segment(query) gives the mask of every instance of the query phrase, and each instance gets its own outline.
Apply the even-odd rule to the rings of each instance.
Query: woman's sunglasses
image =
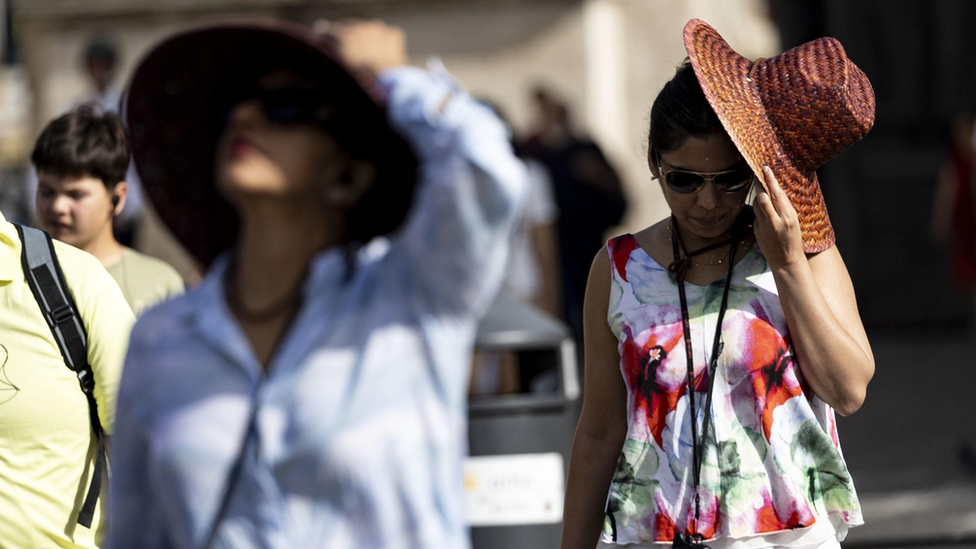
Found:
[[[664,170],[659,156],[657,160],[658,169],[668,186],[677,193],[688,194],[698,192],[708,180],[720,191],[730,194],[738,193],[748,188],[752,181],[754,175],[748,165],[718,172],[696,172],[680,170]]]
[[[243,93],[237,94],[229,102],[223,117],[223,123],[227,122],[234,107],[240,103],[254,99],[258,101],[265,116],[271,123],[283,125],[302,124],[324,124],[334,115],[334,110],[328,102],[319,88],[307,86],[285,86],[283,87],[265,88],[257,87]]]

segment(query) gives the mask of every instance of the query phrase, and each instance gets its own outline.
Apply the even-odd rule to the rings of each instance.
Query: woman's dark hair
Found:
[[[109,191],[125,179],[130,157],[130,147],[125,128],[119,116],[111,112],[100,112],[92,106],[85,105],[56,118],[45,127],[38,138],[30,159],[38,172],[43,171],[59,177],[83,177],[88,176],[100,179]]]
[[[691,136],[700,137],[718,132],[725,133],[723,126],[712,108],[709,104],[695,75],[690,63],[687,59],[677,68],[675,76],[662,88],[653,104],[650,117],[649,142],[652,151],[661,152],[673,151],[681,146],[685,139]]]

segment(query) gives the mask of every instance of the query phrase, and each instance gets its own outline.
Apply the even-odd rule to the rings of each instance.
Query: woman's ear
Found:
[[[652,180],[656,180],[660,178],[660,175],[657,164],[656,159],[657,158],[656,153],[652,146],[648,146],[647,160],[648,166],[652,175]]]
[[[348,210],[354,207],[375,182],[376,176],[376,168],[370,161],[350,159],[345,167],[334,180],[330,182],[325,191],[325,200],[330,205],[342,209]]]

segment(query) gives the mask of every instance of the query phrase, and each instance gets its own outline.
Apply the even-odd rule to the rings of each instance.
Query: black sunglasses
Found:
[[[718,190],[730,194],[734,194],[742,191],[749,187],[754,175],[751,169],[746,165],[728,170],[708,173],[679,170],[672,170],[664,171],[658,155],[657,161],[658,169],[668,186],[677,193],[688,194],[697,192],[705,185],[706,181],[711,181]]]
[[[224,125],[229,120],[231,111],[240,103],[254,99],[258,101],[265,116],[271,123],[283,125],[302,124],[323,124],[329,121],[335,111],[331,104],[326,98],[321,89],[309,86],[291,85],[282,87],[266,88],[256,87],[248,91],[236,94],[227,102],[227,106],[221,118]]]

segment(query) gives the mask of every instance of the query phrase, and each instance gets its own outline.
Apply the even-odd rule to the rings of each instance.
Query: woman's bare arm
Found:
[[[803,252],[797,213],[768,167],[765,171],[765,185],[760,185],[756,201],[756,237],[773,273],[803,376],[817,396],[843,415],[853,414],[864,402],[867,386],[874,374],[875,366],[873,354],[858,311],[852,281],[837,247],[807,257]]]
[[[627,392],[620,372],[617,339],[610,330],[607,321],[610,292],[610,263],[606,252],[601,250],[593,261],[588,281],[584,305],[584,327],[585,375],[583,410],[577,427],[572,450],[564,509],[561,549],[592,549],[597,545],[602,526],[608,491],[627,431],[627,416],[626,412]]]

